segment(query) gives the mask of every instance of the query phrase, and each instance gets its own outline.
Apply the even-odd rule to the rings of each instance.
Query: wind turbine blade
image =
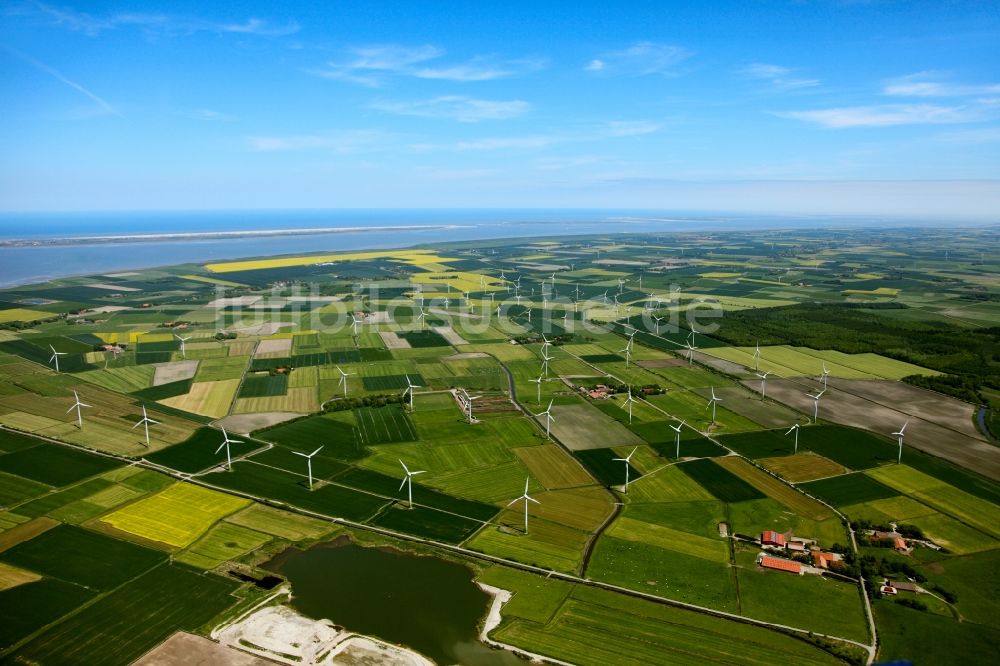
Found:
[[[311,453],[308,457],[312,457],[316,455],[319,451],[323,449],[325,445],[321,445],[321,446]]]
[[[540,501],[537,500],[529,496],[525,495],[524,499],[528,501],[532,502],[536,504],[540,504]]]
[[[77,405],[75,404],[71,406],[71,407],[67,409],[65,413],[68,413],[77,407]]]
[[[215,451],[215,455],[216,454],[226,445],[226,442],[223,442],[223,443],[219,445]]]
[[[409,478],[409,476],[405,476],[402,480],[397,492],[403,488]]]
[[[404,470],[407,475],[410,473],[407,466],[406,465],[400,458],[399,461]]]
[[[526,478],[525,488],[524,493],[525,496],[527,496],[529,486],[530,478]]]
[[[145,421],[141,420],[140,421],[133,425],[131,429],[133,430],[139,426],[143,424],[143,422]]]
[[[426,471],[424,470],[418,470],[420,471],[415,471],[410,473],[410,476],[426,473]]]
[[[305,454],[297,451],[292,451],[293,454],[299,455],[303,457],[307,458],[309,457]]]
[[[907,426],[909,421],[906,421],[899,431],[902,435],[905,430],[906,426]]]
[[[786,435],[787,435],[791,433],[795,430],[795,426],[791,426],[785,434]]]
[[[150,419],[146,418],[148,419],[144,419],[150,424],[160,424],[160,422]]]

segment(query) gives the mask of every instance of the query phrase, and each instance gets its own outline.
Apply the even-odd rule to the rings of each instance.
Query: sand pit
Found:
[[[467,345],[467,341],[463,338],[450,326],[445,326],[441,327],[433,327],[433,330],[440,335],[450,344],[454,346]]]
[[[292,412],[258,412],[260,413],[241,414],[228,416],[215,422],[219,426],[226,428],[227,432],[246,435],[254,431],[290,420],[302,417],[302,413]]]
[[[217,308],[221,308],[237,306],[247,306],[252,305],[261,299],[263,296],[244,295],[244,296],[216,299],[208,303],[206,307]]]
[[[169,383],[190,379],[195,376],[198,366],[199,361],[195,360],[185,360],[160,364],[155,365],[153,382],[153,386],[158,386]]]
[[[142,290],[134,287],[129,287],[120,285],[103,283],[92,283],[85,286],[116,292],[137,292]]]
[[[258,325],[238,328],[231,328],[226,331],[246,335],[269,336],[279,332],[283,327],[293,327],[298,324],[290,323],[269,322]]]
[[[221,644],[207,638],[179,631],[132,664],[135,666],[186,666],[190,665],[235,666],[269,666],[272,662]]]
[[[286,356],[290,354],[293,342],[291,338],[283,339],[269,339],[261,340],[258,344],[254,356],[258,358],[271,356]]]
[[[662,359],[642,360],[636,361],[636,365],[648,369],[657,368],[680,367],[686,364],[686,360],[679,358],[669,358],[667,359]]]
[[[280,605],[260,608],[230,625],[217,628],[211,635],[220,642],[280,663],[312,665],[347,665],[370,664],[408,666],[434,666],[432,662],[415,652],[367,637],[353,634],[327,620],[315,620],[302,616],[289,607]]]
[[[378,332],[383,342],[387,349],[407,349],[411,348],[410,342],[400,337],[394,332]]]

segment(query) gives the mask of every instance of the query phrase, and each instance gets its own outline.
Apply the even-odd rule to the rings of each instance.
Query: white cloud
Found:
[[[291,34],[300,30],[299,24],[293,20],[283,25],[276,25],[264,20],[252,17],[242,22],[232,23],[222,23],[193,18],[150,13],[126,12],[115,13],[104,16],[96,16],[67,7],[58,7],[33,0],[30,5],[59,26],[91,36],[97,36],[104,32],[124,27],[135,27],[151,30],[155,30],[168,34],[188,34],[198,32],[233,33],[267,36],[281,36]]]
[[[959,84],[946,81],[941,74],[934,72],[920,72],[891,80],[884,86],[883,93],[888,96],[913,97],[967,97],[1000,94],[1000,84]]]
[[[198,120],[222,122],[236,122],[238,118],[230,114],[209,109],[201,108],[178,112],[179,115]]]
[[[47,74],[67,86],[88,98],[96,104],[99,113],[124,117],[117,109],[104,99],[75,81],[68,78],[54,68],[37,60],[30,56],[14,49],[7,48],[8,51],[37,69]]]
[[[350,154],[377,149],[386,136],[382,132],[375,130],[353,130],[332,133],[280,136],[255,136],[247,138],[249,143],[254,150],[263,152],[280,151],[327,150],[340,154]]]
[[[349,49],[352,57],[343,62],[330,61],[324,69],[312,70],[314,74],[327,78],[347,81],[373,87],[379,87],[388,76],[403,76],[423,79],[462,82],[476,82],[510,77],[543,66],[543,62],[536,59],[525,59],[500,61],[480,56],[463,63],[453,64],[432,65],[429,61],[437,61],[445,55],[445,50],[431,45],[412,47],[397,45],[375,45]]]
[[[456,149],[462,151],[486,151],[510,149],[535,149],[544,148],[563,141],[560,137],[540,135],[532,136],[488,138],[466,141],[461,141],[455,144]]]
[[[742,69],[741,73],[747,78],[765,81],[775,88],[783,90],[791,90],[818,86],[821,82],[817,79],[802,78],[795,75],[794,71],[790,68],[779,65],[763,63],[752,63]]]
[[[527,112],[531,106],[526,102],[519,100],[499,101],[476,99],[463,96],[452,95],[438,97],[426,100],[407,102],[377,102],[371,105],[375,109],[394,114],[430,118],[447,118],[471,123],[487,120],[501,120],[520,116]]]
[[[640,120],[642,121],[611,121],[608,123],[607,134],[613,137],[624,137],[644,135],[654,133],[660,129],[660,125],[651,121]]]
[[[794,119],[830,128],[882,127],[924,124],[949,124],[981,121],[988,117],[984,105],[945,106],[928,104],[895,104],[886,105],[845,107],[816,110],[777,112],[778,117]]]
[[[694,53],[687,49],[679,46],[642,41],[622,50],[604,53],[593,59],[583,68],[587,71],[608,75],[641,76],[654,74],[669,75],[676,74],[676,65],[690,58]]]

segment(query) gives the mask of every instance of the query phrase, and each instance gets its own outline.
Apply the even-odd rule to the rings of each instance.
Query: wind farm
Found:
[[[629,291],[630,277],[526,270],[518,257],[540,241],[524,240],[523,248],[467,246],[419,254],[386,254],[385,267],[410,257],[415,281],[425,265],[488,256],[465,296],[473,308],[454,308],[455,291],[418,281],[381,295],[374,285],[327,277],[342,297],[299,296],[300,310],[262,308],[271,287],[207,287],[182,321],[207,321],[167,334],[116,312],[105,323],[88,325],[98,348],[110,339],[119,351],[116,363],[79,340],[80,324],[44,323],[16,344],[0,341],[1,371],[32,372],[33,382],[0,399],[0,437],[25,443],[0,446],[0,474],[29,474],[21,484],[65,482],[29,471],[19,462],[53,450],[137,469],[171,488],[191,486],[245,503],[279,503],[282,510],[309,520],[327,516],[355,539],[369,530],[406,551],[405,539],[416,539],[432,551],[445,545],[476,570],[531,567],[569,577],[573,585],[614,585],[719,613],[736,613],[767,632],[770,621],[837,638],[843,650],[872,655],[869,622],[889,602],[874,599],[872,617],[858,596],[879,574],[847,563],[820,589],[804,578],[760,568],[756,554],[796,562],[795,555],[757,544],[768,530],[808,540],[822,553],[881,555],[871,535],[914,524],[901,538],[910,553],[925,548],[975,560],[993,553],[995,536],[990,521],[999,467],[968,403],[920,388],[946,371],[868,351],[848,354],[742,329],[751,308],[724,309],[718,331],[677,323],[684,306],[664,286],[681,274],[644,270],[642,291]],[[143,545],[161,538],[178,560],[194,562],[251,561],[267,550],[267,537],[225,537],[228,519],[208,518],[196,537],[173,536],[169,502],[150,484],[131,515],[128,504],[102,508],[86,495],[46,510],[28,485],[5,511],[13,520],[65,520],[83,530],[111,524],[120,537]],[[549,240],[574,253],[577,271],[587,270],[585,257],[659,256],[668,236]],[[261,262],[205,264],[204,274],[251,282]],[[754,579],[801,600],[780,613],[753,604],[765,597]],[[694,263],[682,293],[698,299],[695,283],[710,296],[697,253],[687,246],[683,255]],[[792,311],[800,306],[760,293],[756,306]],[[236,555],[222,555],[226,543],[244,544]],[[93,478],[95,498],[105,483],[126,483]],[[841,608],[835,622],[818,608]],[[739,605],[730,581],[740,580]],[[289,264],[311,266],[306,255]],[[167,321],[169,313],[143,312]],[[476,557],[500,558],[488,566]]]
[[[513,3],[169,4],[130,0],[111,6],[30,0],[5,7],[0,240],[0,663],[23,665],[420,666],[837,665],[996,663],[1000,636],[1000,196],[996,54],[1000,17],[990,3],[765,3],[751,11],[736,3],[549,3],[542,12]]]

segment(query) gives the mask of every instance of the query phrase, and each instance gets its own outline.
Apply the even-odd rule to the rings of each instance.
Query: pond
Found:
[[[522,666],[527,663],[508,652],[491,649],[478,640],[478,627],[493,599],[474,583],[472,570],[462,565],[430,556],[421,556],[392,549],[361,547],[344,537],[303,551],[291,547],[262,566],[286,577],[293,588],[292,606],[300,613],[314,619],[327,619],[351,631],[409,647],[440,664],[461,664],[469,666]]]

